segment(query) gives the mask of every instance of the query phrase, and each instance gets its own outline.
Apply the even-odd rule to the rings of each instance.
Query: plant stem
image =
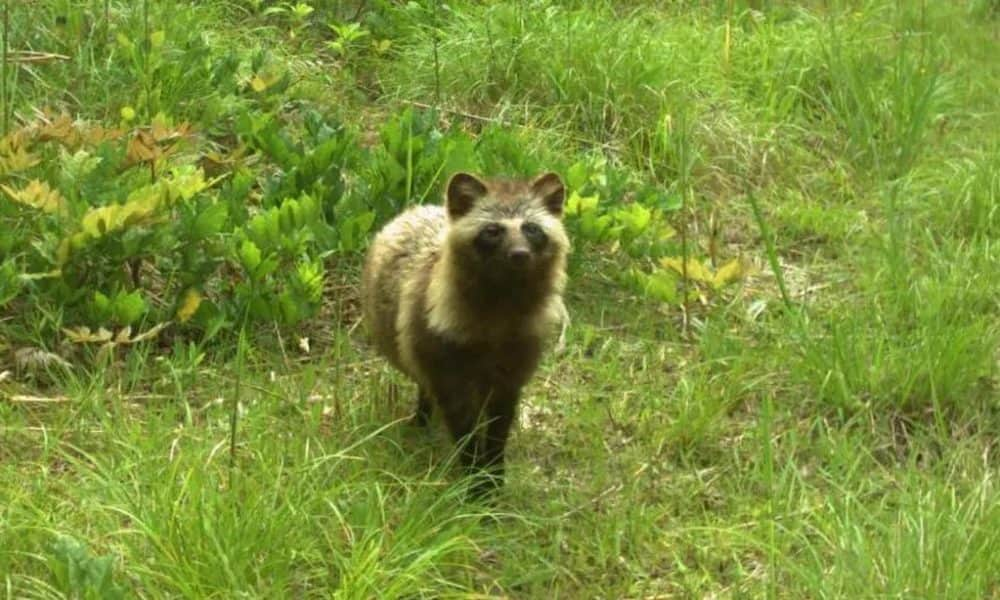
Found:
[[[788,292],[784,278],[778,262],[775,246],[770,231],[764,218],[760,210],[759,205],[753,192],[749,192],[748,199],[750,203],[764,242],[769,264],[776,278],[783,301],[787,309],[794,310],[794,306]]]
[[[3,10],[3,31],[2,54],[2,65],[0,65],[0,103],[0,110],[2,110],[2,119],[3,135],[6,136],[9,130],[9,102],[7,90],[8,70],[9,24],[9,0],[5,0]]]
[[[235,386],[230,416],[230,445],[229,449],[230,459],[230,485],[232,480],[236,464],[237,436],[237,430],[239,411],[242,393],[242,381],[244,372],[245,344],[246,325],[248,310],[247,308],[240,330],[237,349]]]
[[[434,64],[435,86],[435,104],[440,107],[441,101],[440,66],[439,53],[438,11],[440,0],[436,0],[434,4],[434,16],[432,24],[433,32],[433,52]]]

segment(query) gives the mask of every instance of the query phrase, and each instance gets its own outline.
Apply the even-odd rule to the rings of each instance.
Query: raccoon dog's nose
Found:
[[[508,253],[509,260],[515,265],[522,266],[528,263],[531,255],[530,251],[526,248],[513,248]]]

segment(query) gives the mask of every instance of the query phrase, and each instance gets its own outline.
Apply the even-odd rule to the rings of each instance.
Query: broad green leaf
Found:
[[[94,308],[98,313],[106,315],[110,313],[111,305],[111,299],[100,291],[95,291],[93,295],[93,300],[92,300]]]
[[[272,319],[274,316],[274,309],[269,300],[259,295],[254,295],[249,298],[249,311],[252,316],[259,319]]]
[[[681,209],[683,206],[683,198],[680,194],[674,193],[675,194],[670,194],[663,197],[660,202],[660,208],[665,212],[674,212]]]
[[[588,172],[587,165],[582,162],[577,162],[570,167],[566,173],[566,183],[568,188],[574,192],[583,188],[588,182]]]
[[[286,291],[279,296],[279,306],[284,322],[290,325],[297,324],[304,316],[299,304],[290,292]]]
[[[651,221],[652,215],[652,211],[638,203],[633,203],[626,209],[619,211],[619,219],[625,226],[627,234],[631,237],[637,237],[645,232]]]
[[[315,263],[305,262],[299,264],[297,268],[297,275],[300,285],[306,293],[309,301],[314,302],[319,302],[323,293],[324,276],[322,267],[322,263]]]
[[[364,234],[369,232],[374,224],[376,214],[372,211],[366,211],[358,215],[353,219],[358,228],[359,233]]]
[[[146,313],[148,306],[140,291],[136,291],[131,293],[117,296],[112,303],[112,312],[116,321],[124,325],[129,325],[140,319]]]
[[[193,226],[195,238],[199,239],[218,234],[224,226],[228,217],[228,207],[219,201],[207,207],[196,218]]]
[[[354,224],[352,219],[344,219],[341,223],[339,229],[339,242],[341,247],[345,250],[353,250],[355,246],[354,229]]]
[[[678,297],[675,279],[662,272],[655,272],[647,276],[645,283],[645,291],[650,297],[663,302],[671,303],[676,302]]]
[[[662,302],[673,303],[677,301],[678,297],[676,286],[676,278],[665,271],[655,271],[651,275],[633,268],[625,272],[621,279],[635,291],[645,296]]]
[[[253,273],[261,263],[262,257],[260,249],[251,240],[244,240],[240,247],[239,254],[241,263],[248,272]]]
[[[256,279],[262,279],[275,272],[280,265],[278,257],[274,255],[270,255],[262,261],[256,269],[253,274]]]
[[[59,148],[62,173],[61,181],[65,182],[63,187],[71,189],[76,186],[78,182],[96,169],[102,161],[101,156],[96,156],[81,148],[72,153],[63,147]]]

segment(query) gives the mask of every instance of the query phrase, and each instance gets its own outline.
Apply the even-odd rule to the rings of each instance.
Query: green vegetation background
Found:
[[[572,598],[761,597],[1000,598],[1000,504],[997,481],[1000,244],[1000,4],[993,0],[943,2],[875,0],[620,2],[345,2],[36,0],[4,3],[0,117],[0,588],[5,597],[541,597]],[[567,349],[550,354],[526,394],[511,449],[509,485],[493,506],[466,503],[446,435],[406,428],[415,390],[370,352],[358,327],[357,266],[373,231],[411,202],[437,202],[445,178],[457,169],[522,176],[557,169],[571,190],[566,222],[573,241]]]

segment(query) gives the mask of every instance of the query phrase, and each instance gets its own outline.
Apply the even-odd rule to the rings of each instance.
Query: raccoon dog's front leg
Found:
[[[472,469],[479,461],[482,454],[482,436],[477,429],[479,410],[472,407],[480,405],[479,399],[472,386],[461,384],[457,382],[440,382],[435,387],[434,395],[444,420],[451,434],[459,449],[459,457],[465,469]]]
[[[519,397],[519,390],[494,388],[490,392],[486,400],[485,407],[487,422],[482,453],[476,466],[481,478],[474,489],[475,495],[481,495],[504,485],[505,471],[505,448],[514,418]]]
[[[439,400],[443,415],[455,440],[459,445],[459,456],[468,474],[475,478],[469,493],[474,498],[480,498],[504,485],[505,448],[513,421],[519,396],[519,389],[506,387],[496,388],[465,390],[465,395],[442,395]]]
[[[426,426],[430,420],[433,408],[432,398],[424,387],[420,386],[418,389],[418,394],[416,411],[411,419],[411,423],[416,426],[421,427]]]

